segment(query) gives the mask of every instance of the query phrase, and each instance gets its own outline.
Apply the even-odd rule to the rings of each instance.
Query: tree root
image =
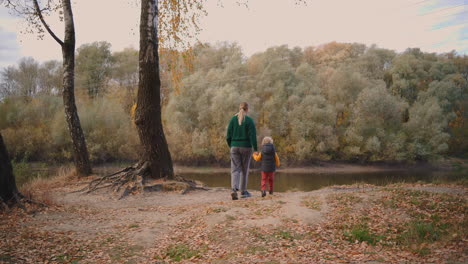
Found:
[[[145,185],[145,179],[149,178],[150,174],[149,162],[139,162],[131,166],[113,173],[93,180],[84,188],[73,192],[83,192],[87,194],[102,189],[110,189],[117,193],[121,193],[119,200],[124,198],[129,195],[143,192],[166,191],[170,191],[181,190],[182,195],[192,190],[209,190],[192,180],[186,179],[180,176],[175,176],[175,182],[151,185]]]
[[[81,192],[90,193],[100,189],[110,188],[116,192],[120,192],[123,187],[124,189],[121,199],[131,193],[142,189],[144,177],[149,174],[149,167],[148,163],[144,162],[142,163],[140,162],[108,175],[92,180],[86,187],[74,192]]]
[[[0,196],[0,212],[3,211],[7,211],[9,209],[8,205],[4,202],[2,198]]]
[[[180,182],[184,182],[184,183],[188,184],[189,188],[187,188],[181,193],[184,194],[192,190],[208,190],[210,189],[203,186],[199,186],[199,185],[196,181],[189,179],[187,179],[181,176],[176,176],[175,179]]]
[[[36,205],[42,207],[48,207],[48,205],[40,202],[35,201],[25,196],[22,193],[18,192],[10,199],[11,200],[5,201],[1,198],[0,199],[0,211],[8,211],[14,207],[16,207],[20,208],[24,210],[28,210],[25,206],[26,203]]]

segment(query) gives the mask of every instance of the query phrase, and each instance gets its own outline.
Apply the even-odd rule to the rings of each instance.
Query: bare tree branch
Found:
[[[35,9],[40,20],[45,28],[52,37],[62,46],[64,45],[63,41],[58,38],[45,21],[44,17],[43,17],[41,9],[40,10],[39,5],[37,0],[33,0]]]

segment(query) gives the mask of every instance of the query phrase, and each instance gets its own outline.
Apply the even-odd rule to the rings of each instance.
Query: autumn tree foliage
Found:
[[[104,41],[102,42],[96,42],[82,45],[77,49],[76,62],[76,80],[77,86],[85,88],[91,98],[101,95],[104,91],[109,76],[111,71],[112,59],[110,48],[111,44]]]
[[[0,73],[0,77],[2,81],[0,85],[0,98],[13,97],[34,97],[42,95],[57,94],[61,91],[62,81],[62,67],[60,62],[52,60],[41,63],[30,57],[26,57],[19,60],[18,66],[11,65],[3,69]]]
[[[463,57],[455,53],[435,54],[410,50],[400,53],[374,46],[362,48],[360,44],[333,43],[303,49],[280,46],[246,57],[239,46],[233,43],[223,43],[218,45],[198,44],[191,48],[192,63],[187,67],[180,52],[160,51],[160,63],[162,122],[172,158],[175,162],[191,164],[206,163],[226,163],[229,159],[224,140],[226,121],[234,112],[239,100],[250,101],[252,106],[250,113],[256,120],[260,136],[271,135],[289,163],[301,163],[315,160],[392,161],[432,160],[450,154],[462,155],[466,149],[466,131],[467,83]],[[137,50],[129,49],[112,53],[110,71],[100,97],[90,97],[85,86],[77,83],[78,104],[85,134],[90,145],[90,158],[95,162],[122,160],[136,160],[142,152],[131,112],[135,108],[139,60]],[[10,144],[11,156],[16,159],[65,161],[72,157],[67,150],[71,143],[66,134],[66,124],[62,121],[64,113],[59,113],[60,101],[47,86],[36,89],[36,95],[19,97],[7,95],[0,105],[0,129]],[[2,78],[1,87],[14,87],[11,91],[24,91],[22,81],[14,79],[24,74],[5,74],[8,78]],[[51,67],[48,74],[38,76],[35,83],[49,83],[53,88],[55,67]],[[174,54],[178,54],[179,80],[176,84],[172,79],[170,64],[174,61]],[[422,63],[417,77],[413,74],[401,74]],[[406,88],[400,90],[402,83],[407,83],[417,96],[413,99]],[[10,66],[9,73],[23,70],[18,66]],[[45,65],[29,60],[30,64],[37,64],[40,72]],[[77,78],[81,78],[82,71],[77,71]],[[40,76],[52,76],[44,79]]]
[[[184,77],[180,97],[175,93],[171,95],[164,116],[168,123],[170,145],[176,161],[199,160],[229,160],[223,149],[223,120],[227,120],[235,108],[231,101],[247,100],[253,104],[252,114],[260,127],[261,135],[272,135],[279,150],[293,163],[322,159],[367,161],[390,160],[431,160],[450,153],[464,153],[457,145],[449,144],[466,130],[466,121],[467,83],[464,79],[466,68],[456,66],[462,56],[451,53],[439,54],[422,52],[418,49],[409,49],[401,54],[374,46],[369,47],[359,44],[337,43],[332,42],[319,47],[310,47],[303,50],[285,46],[273,47],[244,59],[239,55],[239,48],[230,44],[218,46],[200,45],[195,48],[195,69]]]

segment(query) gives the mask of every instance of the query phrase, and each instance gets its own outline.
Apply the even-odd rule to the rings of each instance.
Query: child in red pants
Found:
[[[270,137],[265,137],[262,141],[262,149],[260,153],[256,152],[252,155],[255,161],[261,161],[261,173],[262,177],[261,184],[261,193],[262,197],[266,197],[266,186],[268,181],[269,187],[269,193],[273,195],[273,187],[274,175],[276,168],[280,166],[280,161],[273,144],[273,139]]]

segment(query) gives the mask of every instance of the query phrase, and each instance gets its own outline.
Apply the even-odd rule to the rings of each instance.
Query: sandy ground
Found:
[[[365,186],[335,186],[315,191],[278,193],[262,198],[259,192],[252,192],[253,197],[234,201],[230,200],[230,192],[222,188],[215,188],[205,191],[198,190],[183,194],[172,192],[143,193],[118,200],[118,196],[106,191],[92,194],[72,193],[83,186],[81,182],[47,191],[50,201],[57,205],[45,210],[35,210],[26,214],[18,213],[16,221],[12,216],[2,215],[1,221],[3,225],[1,238],[4,242],[0,251],[0,263],[169,263],[181,261],[185,263],[398,263],[457,263],[468,261],[466,248],[467,238],[439,246],[452,249],[447,253],[441,252],[432,259],[427,256],[419,256],[409,249],[376,246],[333,239],[342,234],[335,235],[330,223],[339,223],[339,216],[333,215],[342,207],[337,207],[336,200],[345,197],[358,197],[360,201],[348,208],[355,210],[367,210],[368,205],[381,198],[383,187]],[[416,191],[433,192],[465,199],[467,195],[467,189],[460,186],[406,186],[396,187]],[[431,252],[439,250],[437,245]],[[402,219],[407,216],[401,214]]]

